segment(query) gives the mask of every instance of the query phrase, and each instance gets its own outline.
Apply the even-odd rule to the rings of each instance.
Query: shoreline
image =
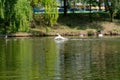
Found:
[[[49,33],[51,34],[47,33],[38,33],[36,34],[24,32],[20,32],[18,33],[4,34],[0,34],[0,37],[5,37],[7,34],[7,37],[45,37],[49,36],[47,37],[52,36],[56,36],[56,33],[51,33],[53,34]],[[82,34],[78,33],[72,33],[74,32],[70,33],[59,33],[63,36],[80,36]],[[112,36],[110,37],[114,36],[118,36],[119,38],[120,34],[107,34],[103,33],[103,35],[107,37],[108,35],[109,37]],[[86,34],[83,34],[84,37],[94,36],[97,37],[97,35],[95,34],[90,35]]]

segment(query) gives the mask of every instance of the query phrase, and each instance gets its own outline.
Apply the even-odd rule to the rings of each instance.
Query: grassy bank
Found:
[[[90,35],[94,35],[96,36],[98,31],[100,31],[105,35],[120,35],[120,20],[114,19],[113,22],[110,22],[110,18],[109,13],[105,12],[101,12],[103,13],[90,13],[92,14],[86,13],[73,13],[67,14],[65,17],[63,14],[59,14],[59,17],[57,23],[52,27],[48,27],[42,19],[43,18],[40,14],[36,14],[34,20],[34,27],[31,28],[29,32],[26,33],[20,32],[8,34],[10,36],[21,36],[19,37],[28,36],[53,36],[57,34],[55,33],[60,33],[61,35],[68,36],[80,36],[78,35],[83,34],[87,36]]]
[[[110,22],[109,14],[106,12],[102,13],[104,12],[100,13],[90,13],[92,14],[86,13],[75,13],[67,14],[67,16],[62,15],[64,14],[59,14],[59,18],[58,19],[57,24],[55,24],[52,28],[50,27],[42,26],[38,25],[43,22],[40,21],[41,16],[40,18],[40,15],[36,15],[36,27],[30,30],[34,33],[35,32],[36,32],[35,34],[39,33],[40,32],[47,35],[56,35],[56,33],[59,33],[63,35],[78,35],[82,34],[87,35],[96,35],[97,32],[100,31],[105,35],[119,35],[120,33],[120,25],[119,20],[114,19],[114,21],[112,22]]]

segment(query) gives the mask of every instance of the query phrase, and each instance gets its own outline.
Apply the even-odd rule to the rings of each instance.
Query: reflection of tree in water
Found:
[[[20,79],[25,80],[29,80],[31,79],[30,75],[31,77],[31,51],[27,49],[30,49],[31,47],[29,41],[24,41],[20,39],[16,41],[13,40],[15,39],[10,39],[6,42],[8,43],[3,45],[6,47],[2,47],[5,49],[2,49],[2,53],[0,53],[1,56],[0,61],[0,65],[1,63],[0,68],[0,76],[3,76],[1,77],[0,78],[0,79],[4,80],[4,79],[8,80],[6,79]]]
[[[120,75],[119,77],[120,71],[120,42],[118,41],[110,41],[105,44],[107,45],[105,49],[106,49],[105,60],[106,74],[107,79],[108,79],[111,80],[109,79],[115,80],[120,79]]]
[[[64,56],[64,60],[63,67],[64,68],[63,73],[64,71],[63,78],[66,80],[78,80],[83,79],[87,80],[91,79],[93,80],[100,79],[98,80],[108,79],[106,80],[110,79],[114,80],[114,78],[118,79],[119,79],[119,75],[118,77],[120,67],[119,64],[120,61],[118,52],[120,52],[119,49],[120,45],[116,46],[117,44],[116,42],[112,43],[108,41],[108,42],[100,40],[88,40],[82,39],[84,40],[73,41],[69,41],[65,44],[64,45],[64,51],[62,52]],[[113,76],[115,73],[116,75],[113,77]],[[111,78],[112,76],[113,78]]]
[[[64,79],[67,80],[78,80],[83,79],[89,77],[90,70],[89,69],[90,61],[89,63],[90,59],[90,54],[86,52],[88,52],[91,50],[87,49],[90,47],[88,45],[84,45],[84,43],[80,40],[76,41],[70,41],[64,45],[64,53],[63,51],[64,57],[64,65],[63,63],[64,67]]]
[[[92,53],[91,58],[92,56],[91,61],[91,75],[92,79],[105,79],[105,72],[104,74],[105,68],[105,60],[104,62],[105,56],[105,52],[104,54],[105,50],[105,46],[104,42],[100,40],[101,41],[98,41],[92,42],[92,46],[91,50],[92,48]]]
[[[40,49],[36,49],[38,52],[37,51],[34,59],[34,63],[32,63],[36,65],[37,66],[33,66],[35,67],[33,71],[34,71],[35,74],[33,75],[39,78],[37,79],[44,80],[54,80],[54,79],[56,80],[61,78],[60,69],[60,60],[58,50],[56,47],[56,45],[52,39],[44,38],[46,39],[44,39],[40,41],[38,41],[39,43],[38,47],[36,47]]]
[[[59,65],[61,72],[60,70],[61,76],[61,80],[62,80],[64,76],[63,72],[64,74],[64,49],[65,45],[67,42],[68,41],[60,40],[55,40],[56,45],[57,49],[57,53],[59,54],[60,61],[60,65]]]
[[[119,79],[118,73],[119,74],[120,72],[119,71],[120,67],[117,66],[120,66],[118,63],[119,61],[120,63],[120,59],[117,57],[120,57],[120,55],[117,53],[116,55],[116,51],[118,52],[119,49],[117,48],[120,47],[116,42],[112,42],[108,40],[109,41],[99,40],[98,41],[92,42],[92,53],[91,58],[92,56],[91,61],[91,75],[92,79],[97,80],[95,79],[104,80],[114,80]]]
[[[65,42],[61,43],[56,43],[51,39],[39,39],[35,40],[23,39],[24,40],[18,39],[15,41],[11,39],[8,40],[6,45],[5,40],[0,40],[0,80],[6,80],[10,79],[15,80],[19,79],[22,80],[119,80],[120,78],[119,76],[120,72],[120,53],[119,55],[120,49],[120,44],[119,40],[113,41],[115,40],[104,40],[100,39],[96,40],[85,39],[77,40],[69,40]]]

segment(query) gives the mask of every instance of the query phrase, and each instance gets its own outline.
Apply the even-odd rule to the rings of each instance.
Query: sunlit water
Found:
[[[42,38],[37,37],[34,37],[30,38],[10,38],[6,39],[0,38],[0,80],[120,80],[120,38],[83,38],[85,39],[79,38],[70,38],[69,40],[65,41],[55,41],[53,37],[40,37]]]

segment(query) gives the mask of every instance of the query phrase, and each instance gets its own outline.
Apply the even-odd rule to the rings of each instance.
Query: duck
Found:
[[[58,32],[57,35],[54,39],[57,40],[67,40],[67,38],[62,37]]]
[[[7,39],[8,37],[7,33],[4,38]]]
[[[99,37],[103,37],[102,31],[100,30],[97,31],[97,36]]]
[[[103,34],[101,33],[97,35],[99,36],[97,37],[103,37]]]
[[[85,36],[85,34],[81,34],[78,36],[83,37]]]

